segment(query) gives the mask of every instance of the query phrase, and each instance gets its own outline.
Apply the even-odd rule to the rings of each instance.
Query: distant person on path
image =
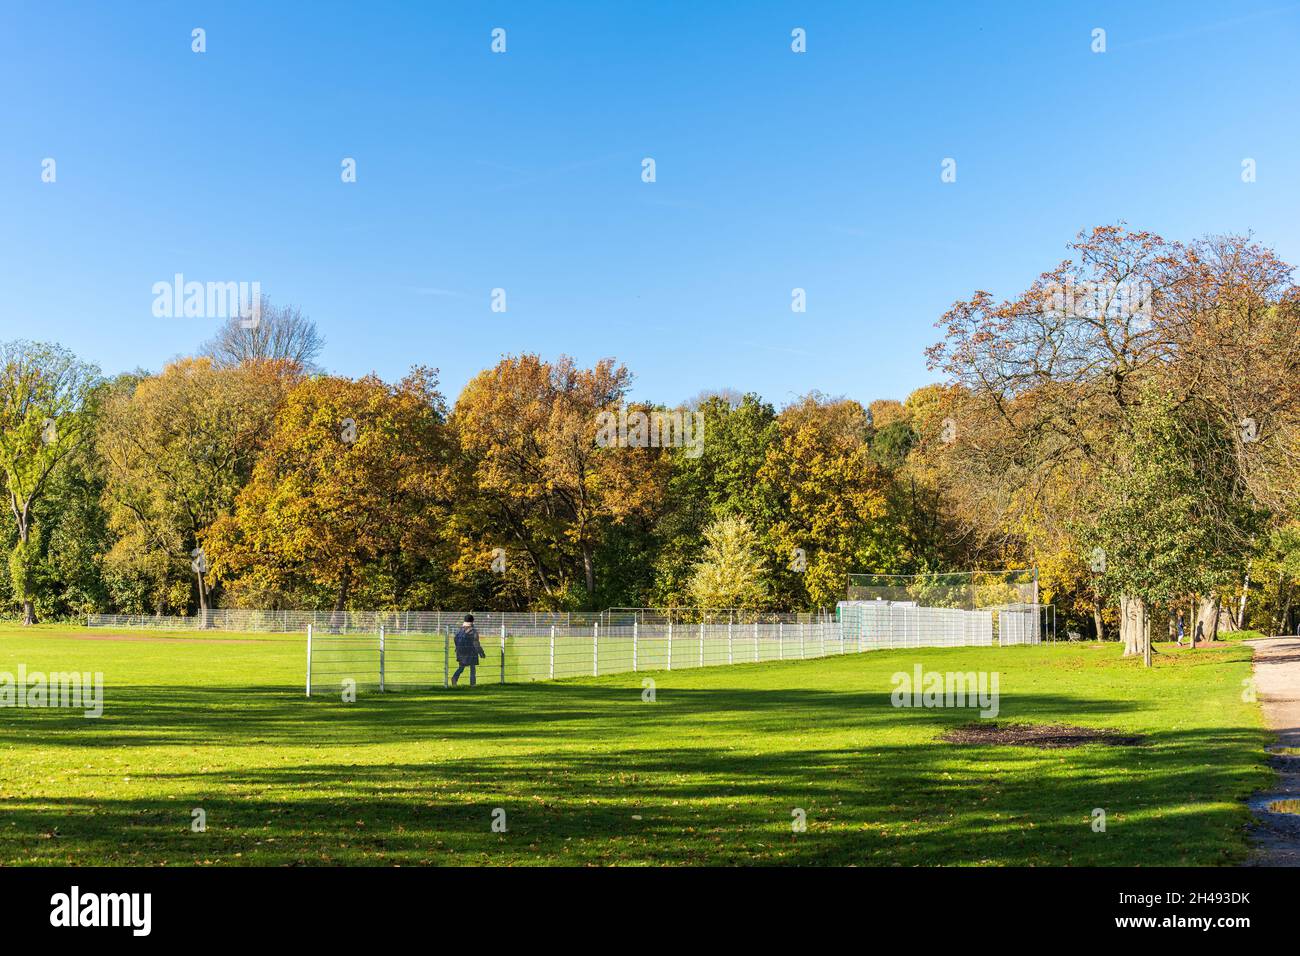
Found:
[[[467,666],[470,672],[470,686],[476,686],[476,668],[479,659],[487,657],[482,647],[472,614],[466,614],[463,623],[454,636],[457,662],[459,666],[452,676],[451,682],[454,687]]]
[[[1196,625],[1195,632],[1192,644],[1193,647],[1200,643],[1204,643],[1204,634],[1203,621],[1199,620]]]
[[[1181,645],[1184,639],[1185,633],[1184,619],[1183,615],[1180,611],[1177,615],[1176,630],[1177,628],[1177,644]]]

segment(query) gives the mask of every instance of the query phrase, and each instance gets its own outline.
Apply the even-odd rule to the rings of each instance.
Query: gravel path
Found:
[[[1250,864],[1261,866],[1300,866],[1300,812],[1279,813],[1271,811],[1268,806],[1276,800],[1300,800],[1300,638],[1280,637],[1248,642],[1253,647],[1255,687],[1263,712],[1266,725],[1278,735],[1272,762],[1280,774],[1277,786],[1268,792],[1257,794],[1249,800],[1249,805],[1259,821],[1251,830],[1256,853]]]

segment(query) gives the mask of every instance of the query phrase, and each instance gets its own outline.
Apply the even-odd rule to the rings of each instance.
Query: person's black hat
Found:
[[[463,621],[471,623],[474,621],[474,616],[471,614],[466,614]]]

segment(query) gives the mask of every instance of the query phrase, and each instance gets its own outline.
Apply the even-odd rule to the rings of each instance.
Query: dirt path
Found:
[[[1300,866],[1300,813],[1277,813],[1268,808],[1274,801],[1300,799],[1300,638],[1281,637],[1248,642],[1253,647],[1255,687],[1263,712],[1266,725],[1279,736],[1271,762],[1280,774],[1277,786],[1268,792],[1255,795],[1247,802],[1259,821],[1251,830],[1256,853],[1250,865],[1269,866]],[[1282,752],[1295,747],[1293,753]]]

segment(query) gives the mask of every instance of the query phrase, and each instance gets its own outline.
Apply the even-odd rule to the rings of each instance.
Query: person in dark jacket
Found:
[[[456,683],[467,666],[470,672],[470,686],[476,686],[476,668],[479,659],[487,657],[482,647],[472,614],[467,614],[463,623],[454,636],[456,656],[459,665],[451,679],[452,686]]]

